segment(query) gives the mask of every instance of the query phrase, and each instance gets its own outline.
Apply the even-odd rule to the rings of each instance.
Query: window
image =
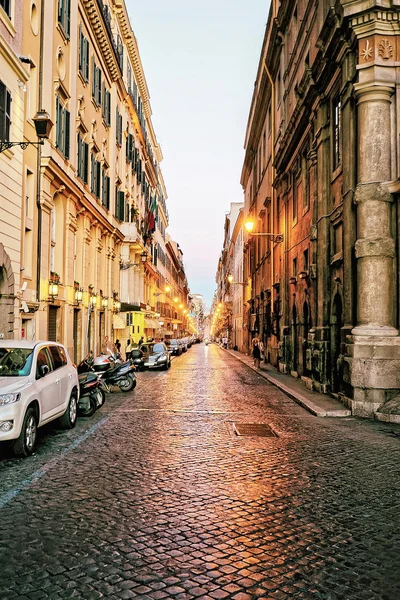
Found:
[[[116,189],[115,211],[115,217],[120,221],[124,221],[125,213],[125,195],[123,191],[120,191],[117,187]]]
[[[79,40],[79,70],[84,80],[87,82],[89,81],[89,42],[84,36],[82,31],[82,27],[80,27]]]
[[[116,112],[116,140],[119,145],[122,146],[122,116],[119,112],[117,107]]]
[[[78,176],[84,183],[88,184],[88,165],[89,145],[85,142],[80,134],[78,134],[77,146],[78,146],[77,171]]]
[[[103,118],[105,122],[109,127],[111,123],[111,95],[104,83],[103,85],[103,93],[102,114]]]
[[[95,198],[100,198],[100,166],[101,168],[100,162],[96,160],[94,153],[92,153],[91,156],[91,192],[97,197]]]
[[[292,266],[292,274],[294,277],[297,276],[297,257],[293,259]]]
[[[41,377],[45,376],[46,372],[42,367],[47,367],[47,373],[52,371],[52,363],[50,358],[49,353],[47,348],[42,348],[39,352],[37,358],[37,362],[36,379],[40,379]]]
[[[54,273],[55,271],[55,263],[56,241],[56,212],[54,208],[51,212],[51,219],[50,242],[50,271]]]
[[[70,0],[58,0],[58,22],[62,27],[68,39],[70,35]]]
[[[54,370],[60,368],[66,364],[68,364],[64,360],[65,356],[63,357],[58,346],[49,346],[50,353],[51,353]]]
[[[0,0],[0,8],[1,6],[9,18],[11,18],[11,0]]]
[[[339,97],[336,97],[333,103],[332,109],[333,117],[333,170],[336,170],[340,166],[341,162],[341,103]]]
[[[305,249],[303,255],[303,271],[308,272],[309,268],[309,253],[308,249]]]
[[[104,206],[108,211],[110,207],[110,178],[106,173],[104,169],[102,171],[102,206]]]
[[[101,88],[102,73],[101,69],[97,66],[95,61],[93,57],[92,64],[92,96],[98,106],[102,106],[102,86]]]
[[[10,136],[11,114],[11,95],[4,84],[0,80],[0,139],[4,141],[9,141]]]
[[[57,96],[56,103],[56,146],[62,153],[66,158],[69,158],[70,134],[70,114],[68,110],[62,105],[59,98]]]
[[[133,158],[133,153],[134,147],[133,140],[133,136],[132,134],[128,134],[126,141],[126,160],[130,162],[132,162]]]

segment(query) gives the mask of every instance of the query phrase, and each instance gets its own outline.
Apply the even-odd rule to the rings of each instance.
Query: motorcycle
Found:
[[[78,377],[80,389],[80,395],[78,405],[78,411],[81,416],[89,417],[93,415],[95,411],[103,405],[105,401],[105,394],[102,388],[99,375],[93,372],[89,371],[88,372],[79,374]]]
[[[100,377],[100,384],[102,389],[108,394],[112,391],[110,386],[118,386],[122,392],[128,392],[136,387],[136,381],[135,368],[134,364],[130,361],[121,362],[120,358],[112,354],[102,355],[94,358],[91,354],[84,358],[78,366],[78,373],[82,373],[90,371],[97,373]]]

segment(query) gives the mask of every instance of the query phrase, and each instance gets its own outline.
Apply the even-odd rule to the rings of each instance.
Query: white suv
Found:
[[[77,372],[64,346],[56,342],[46,341],[34,341],[0,340],[0,441],[14,440],[12,449],[16,455],[30,456],[35,448],[37,428],[59,417],[63,427],[70,428],[75,427],[77,416],[77,404],[79,396],[79,386]]]

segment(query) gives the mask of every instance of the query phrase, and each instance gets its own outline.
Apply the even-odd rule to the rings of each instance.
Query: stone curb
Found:
[[[345,408],[331,409],[327,410],[321,407],[302,394],[286,385],[272,375],[268,374],[248,363],[244,358],[230,350],[224,350],[268,381],[273,385],[277,387],[301,406],[315,416],[322,417],[351,417],[351,411]]]

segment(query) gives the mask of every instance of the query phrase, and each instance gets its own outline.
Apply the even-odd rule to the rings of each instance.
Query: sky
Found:
[[[225,215],[229,212],[230,202],[243,202],[243,192],[240,180],[244,156],[243,150],[246,128],[258,65],[269,9],[269,0],[202,0],[198,2],[187,0],[125,0],[133,30],[138,42],[140,54],[149,91],[153,126],[164,157],[161,166],[168,196],[169,233],[182,249],[186,274],[191,292],[202,294],[209,308],[216,288],[215,277],[223,243]]]

